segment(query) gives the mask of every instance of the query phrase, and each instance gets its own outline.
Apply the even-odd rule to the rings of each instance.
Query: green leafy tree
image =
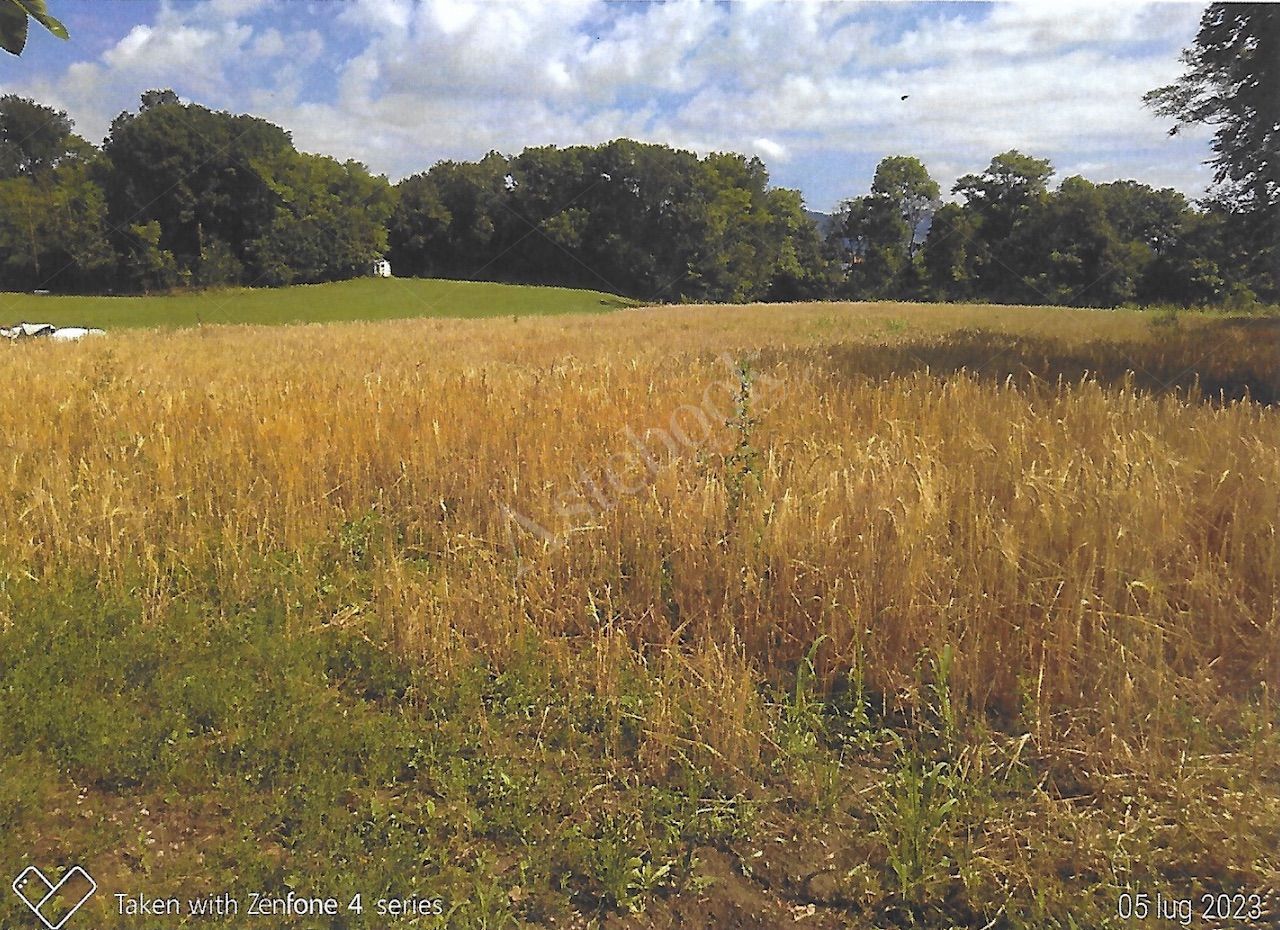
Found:
[[[797,192],[772,188],[763,162],[732,153],[714,153],[701,159],[691,152],[622,139],[596,146],[529,148],[511,159],[494,152],[478,163],[445,162],[400,183],[398,204],[389,222],[390,256],[396,267],[412,273],[606,288],[648,299],[695,300],[754,300],[773,295],[791,298],[825,293],[830,264]]]
[[[280,284],[337,280],[365,273],[369,262],[388,250],[388,223],[395,195],[384,176],[372,176],[362,164],[296,152],[288,132],[256,117],[214,111],[194,104],[184,104],[170,89],[144,92],[137,113],[122,113],[113,123],[104,147],[108,167],[103,173],[113,224],[130,231],[116,241],[128,284],[151,290],[183,283],[206,286],[242,283]]]
[[[1224,232],[1227,218],[1221,211],[1205,212],[1188,209],[1180,220],[1178,233],[1157,250],[1143,277],[1139,292],[1139,300],[1146,303],[1192,306],[1207,306],[1223,304],[1244,286],[1240,279],[1240,266],[1230,267]]]
[[[141,93],[139,112],[144,113],[156,107],[175,105],[180,105],[181,101],[176,92],[171,89],[152,89]]]
[[[394,205],[394,193],[384,176],[372,176],[363,165],[355,161],[341,162],[328,157],[286,151],[255,164],[278,199],[274,217],[261,235],[249,241],[246,251],[251,263],[253,279],[268,284],[315,283],[349,278],[363,274],[371,260],[386,253],[388,246],[387,223]]]
[[[180,278],[176,259],[172,253],[160,246],[162,232],[159,222],[154,220],[144,224],[136,224],[130,227],[120,252],[121,280],[128,289],[145,293],[168,290],[177,286]]]
[[[494,216],[498,231],[496,245],[502,254],[499,262],[500,274],[507,279],[546,283],[582,283],[591,273],[581,262],[588,235],[593,189],[588,165],[592,149],[582,146],[565,148],[542,146],[525,150],[510,160],[504,182],[506,189],[500,201],[507,206]]]
[[[978,223],[972,211],[958,204],[943,204],[934,214],[922,253],[925,277],[931,297],[943,300],[963,300],[973,297],[977,271],[975,255],[980,248]]]
[[[884,298],[897,296],[900,280],[909,263],[907,242],[911,235],[910,228],[893,202],[886,196],[873,194],[852,199],[842,205],[837,230],[849,246],[847,257],[848,271],[846,282],[848,295],[860,298]]]
[[[293,150],[289,134],[271,123],[254,117],[212,111],[198,105],[183,105],[170,91],[145,93],[139,113],[122,113],[112,124],[104,149],[109,166],[104,179],[113,225],[123,229],[156,221],[161,227],[160,249],[173,254],[183,274],[203,283],[234,283],[247,262],[246,247],[274,221],[279,197],[257,166],[263,161]]]
[[[905,230],[901,246],[909,260],[915,256],[920,228],[938,206],[940,189],[920,160],[911,156],[891,156],[882,159],[877,167],[871,188],[871,196],[884,198],[901,216]]]
[[[839,264],[828,256],[817,227],[807,214],[799,191],[776,187],[767,193],[771,221],[771,278],[765,293],[757,296],[770,300],[807,300],[829,296],[838,279]]]
[[[572,205],[587,210],[586,227],[581,236],[579,281],[648,299],[692,299],[723,290],[737,256],[719,250],[729,232],[728,204],[720,197],[725,189],[737,183],[751,184],[755,168],[744,159],[738,162],[714,154],[701,161],[693,152],[626,139],[618,139],[583,151],[584,176],[575,180],[574,190],[584,192]],[[748,211],[753,197],[746,193],[739,201]]]
[[[65,26],[48,12],[45,0],[0,0],[0,47],[14,56],[20,55],[26,45],[29,32],[29,20],[34,20],[58,38],[66,40],[69,36]]]
[[[1230,187],[1228,194],[1246,209],[1274,208],[1280,201],[1280,6],[1267,3],[1211,3],[1204,12],[1194,46],[1181,55],[1187,70],[1177,82],[1151,91],[1143,99],[1159,113],[1182,124],[1203,123],[1216,127],[1213,141],[1215,180]]]
[[[1148,245],[1154,253],[1159,254],[1172,247],[1183,231],[1191,206],[1184,195],[1171,188],[1157,189],[1133,180],[1125,180],[1098,185],[1097,188],[1102,197],[1107,219],[1121,238],[1140,241]]]
[[[421,173],[402,180],[396,187],[396,206],[388,222],[389,259],[397,274],[408,276],[422,276],[443,275],[446,269],[439,251],[446,238],[452,217],[441,198],[435,182],[427,173]]]
[[[1203,14],[1193,47],[1182,52],[1186,70],[1177,82],[1148,92],[1144,100],[1160,114],[1177,120],[1179,124],[1201,123],[1216,127],[1212,147],[1218,205],[1239,218],[1223,239],[1226,247],[1246,262],[1259,288],[1271,297],[1280,296],[1280,6],[1266,3],[1211,3]]]
[[[45,176],[66,159],[87,155],[90,146],[72,132],[73,124],[65,112],[10,93],[0,98],[0,178]]]
[[[760,159],[729,153],[714,153],[703,160],[697,179],[701,189],[697,199],[704,207],[701,225],[691,243],[694,247],[688,266],[691,276],[690,285],[696,284],[710,300],[750,301],[768,288],[773,269],[769,254],[771,217],[766,198],[768,175]]]
[[[985,171],[979,174],[970,174],[958,178],[952,190],[964,196],[969,206],[982,218],[985,236],[990,240],[1006,237],[1020,214],[1029,209],[1047,193],[1049,179],[1053,172],[1050,162],[1025,155],[1015,150],[1011,150],[994,157]]]
[[[51,289],[67,291],[107,287],[115,260],[108,240],[105,196],[94,175],[99,168],[96,150],[73,132],[73,125],[66,113],[16,95],[0,96],[0,286],[12,289]]]
[[[960,177],[953,187],[953,193],[962,193],[976,226],[969,257],[975,289],[979,296],[1000,301],[1043,300],[1044,296],[1027,285],[1027,275],[1036,256],[1029,254],[1027,242],[1015,234],[1015,227],[1043,203],[1048,195],[1048,181],[1054,170],[1049,162],[1011,150],[994,157],[984,172]]]
[[[1065,178],[1058,190],[1017,221],[1014,233],[1025,245],[1023,278],[1031,291],[1048,303],[1087,306],[1114,306],[1134,298],[1139,281],[1152,256],[1149,246],[1135,239],[1122,237],[1109,219],[1105,192],[1083,177]]]
[[[506,211],[502,204],[507,194],[505,179],[509,172],[509,160],[498,152],[491,152],[479,162],[440,161],[424,175],[418,175],[402,183],[401,206],[391,221],[389,248],[393,266],[411,273],[428,273],[445,277],[466,279],[481,276],[494,269],[494,260],[500,255],[499,235]],[[415,213],[415,205],[422,206],[424,214]]]
[[[8,290],[46,289],[76,291],[100,288],[107,284],[115,259],[107,236],[106,207],[103,191],[91,180],[86,164],[72,163],[59,168],[54,174],[36,179],[22,176],[0,181],[0,288]]]
[[[851,296],[884,298],[906,296],[918,291],[921,268],[918,259],[919,231],[938,205],[940,189],[919,159],[911,156],[890,156],[881,160],[877,167],[869,194],[844,202],[834,229],[834,240],[846,245],[847,274],[845,291]]]
[[[1225,277],[1221,263],[1223,248],[1220,221],[1194,208],[1182,194],[1170,188],[1159,189],[1131,180],[1098,185],[1108,222],[1116,235],[1140,260],[1141,269],[1136,278],[1134,300],[1141,303],[1202,305],[1219,301],[1230,289],[1229,274]]]

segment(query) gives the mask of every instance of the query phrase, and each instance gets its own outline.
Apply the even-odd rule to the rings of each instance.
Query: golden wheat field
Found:
[[[284,636],[299,640],[341,629],[443,682],[482,662],[497,679],[533,654],[549,679],[615,709],[600,755],[624,775],[655,786],[686,768],[709,772],[723,795],[750,798],[757,817],[721,849],[758,842],[770,823],[818,823],[838,865],[828,893],[772,877],[746,926],[934,926],[1121,926],[1122,893],[1193,896],[1221,889],[1260,894],[1280,867],[1280,753],[1275,730],[1280,669],[1280,411],[1273,403],[1280,348],[1275,322],[1050,309],[889,305],[798,305],[783,307],[650,308],[597,317],[226,328],[120,334],[74,346],[17,346],[0,350],[0,630],[17,637],[43,598],[89,612],[124,603],[129,624],[163,637],[173,614],[203,604],[205,625],[278,604]],[[627,874],[547,864],[546,899],[602,925],[695,925],[685,902],[727,893],[750,871],[699,884],[693,863],[677,888],[649,833],[636,827]],[[113,798],[144,796],[152,783],[78,774],[75,753],[34,730],[11,736],[42,748],[54,780]],[[546,918],[528,905],[530,884],[497,879],[505,921],[482,922],[458,894],[456,926],[539,925]],[[18,836],[39,832],[20,786],[0,816]],[[100,852],[101,868],[125,888],[142,868]],[[146,872],[163,885],[192,840],[175,833],[175,853]],[[444,832],[432,842],[454,851],[497,840]],[[540,750],[555,711],[521,717]],[[196,796],[216,779],[189,771],[172,782]],[[233,725],[221,718],[193,737],[217,743]],[[279,839],[285,859],[304,852]]]

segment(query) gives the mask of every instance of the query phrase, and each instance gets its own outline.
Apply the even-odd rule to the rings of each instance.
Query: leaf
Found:
[[[47,13],[44,13],[35,17],[51,34],[60,39],[65,40],[69,40],[69,33],[64,24],[59,20]]]
[[[69,37],[68,31],[63,23],[47,12],[46,0],[12,0],[12,2],[47,29],[51,34],[66,41]]]
[[[0,0],[0,48],[14,55],[19,55],[25,47],[28,33],[28,18],[24,7],[16,0]]]

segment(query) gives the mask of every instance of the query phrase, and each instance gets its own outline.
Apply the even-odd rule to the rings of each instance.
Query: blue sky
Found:
[[[825,210],[867,190],[877,160],[889,154],[917,154],[946,189],[959,174],[981,170],[994,154],[1012,147],[1053,161],[1060,178],[1078,173],[1097,181],[1131,178],[1198,196],[1209,182],[1207,133],[1201,129],[1167,136],[1168,125],[1141,106],[1142,93],[1177,77],[1179,51],[1194,39],[1201,6],[1088,0],[1067,3],[681,2],[390,0],[50,0],[73,35],[66,44],[36,30],[24,56],[0,60],[0,91],[21,93],[68,110],[82,135],[99,143],[116,113],[134,108],[143,89],[172,86],[185,100],[266,117],[291,131],[299,148],[360,160],[395,179],[425,169],[440,158],[478,158],[491,149],[514,153],[527,145],[593,143],[624,136],[703,151],[730,150],[760,155],[777,184],[802,189],[811,208]]]

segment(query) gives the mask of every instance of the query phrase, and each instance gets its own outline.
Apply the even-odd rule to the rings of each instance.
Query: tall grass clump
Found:
[[[861,828],[892,861],[881,878],[851,869],[837,901],[884,893],[915,915],[939,888],[961,883],[978,913],[1054,907],[1012,878],[997,888],[994,864],[1029,856],[1054,875],[1051,806],[1073,790],[1095,795],[1101,813],[1122,781],[1156,773],[1169,792],[1248,779],[1245,761],[1270,772],[1280,671],[1280,415],[1275,406],[1276,330],[1188,318],[1166,339],[1136,314],[965,308],[657,309],[597,318],[277,328],[213,328],[113,336],[76,346],[0,346],[0,632],[30,619],[32,597],[160,631],[174,614],[200,604],[213,623],[260,612],[293,642],[340,632],[444,682],[507,689],[498,705],[544,747],[581,730],[651,779],[712,772],[725,790],[759,790],[774,777],[813,778],[831,811],[866,796]],[[675,880],[675,843],[612,813],[574,835],[604,858],[581,872],[581,884],[628,913]],[[1255,876],[1266,855],[1251,845],[1185,854],[1224,875]],[[1051,798],[1017,824],[976,801],[997,789]],[[1088,879],[1110,894],[1142,871],[1099,853]],[[369,679],[361,695],[430,706],[420,687]],[[575,696],[573,721],[529,696],[555,688]],[[854,759],[880,766],[877,784],[846,793]],[[501,829],[523,837],[532,830],[511,801]],[[526,782],[503,772],[489,780],[508,795]],[[882,317],[910,319],[886,338]],[[1017,747],[988,760],[981,746]]]

